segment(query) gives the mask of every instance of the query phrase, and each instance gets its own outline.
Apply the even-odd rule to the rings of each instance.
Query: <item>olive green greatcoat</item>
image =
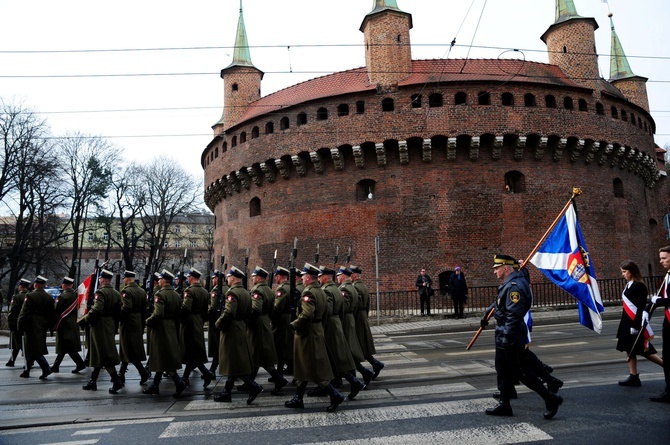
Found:
[[[277,355],[275,347],[270,319],[270,313],[274,306],[275,295],[267,282],[261,281],[252,288],[250,292],[252,299],[252,310],[250,318],[247,324],[247,331],[252,352],[252,366],[256,369],[260,367],[269,368],[277,364]]]
[[[306,286],[302,292],[296,320],[292,324],[295,331],[294,348],[294,378],[300,382],[309,381],[319,384],[326,383],[335,378],[329,360],[324,337],[323,318],[326,312],[327,298],[317,281]]]
[[[134,363],[146,360],[146,355],[143,336],[144,332],[144,326],[147,315],[147,296],[145,291],[135,282],[131,282],[121,290],[121,318],[119,331],[120,349],[120,356],[122,361],[128,363]]]
[[[292,362],[294,337],[293,332],[290,328],[291,317],[290,302],[290,287],[288,281],[285,281],[276,288],[274,304],[271,317],[272,330],[276,353],[280,362],[285,363]]]
[[[169,371],[181,369],[181,359],[176,322],[181,304],[181,298],[171,285],[166,285],[156,292],[154,298],[154,308],[153,312],[146,322],[151,328],[149,360],[148,361],[150,372],[156,372]]]
[[[219,356],[219,373],[229,377],[246,376],[252,373],[252,362],[251,351],[246,330],[246,321],[251,312],[252,303],[250,294],[240,283],[236,283],[226,291],[226,300],[223,312],[216,322],[216,326],[220,333]]]
[[[109,367],[114,366],[120,363],[120,359],[115,341],[116,327],[115,321],[120,316],[121,304],[121,294],[117,291],[109,284],[105,284],[95,291],[93,304],[90,310],[83,318],[90,326],[90,366],[95,367]]]
[[[353,284],[360,297],[359,305],[355,315],[354,313],[355,321],[356,331],[364,357],[368,357],[376,353],[373,337],[370,329],[368,317],[370,302],[370,296],[367,287],[362,280],[357,279]]]
[[[351,280],[352,279],[347,279],[340,285],[339,289],[344,299],[344,316],[342,319],[342,325],[343,331],[349,345],[353,358],[356,363],[362,362],[364,358],[363,352],[356,332],[356,327],[354,315],[359,305],[359,296]]]
[[[217,363],[218,367],[219,355],[219,347],[220,333],[216,326],[216,322],[223,310],[225,298],[225,295],[229,288],[226,284],[222,284],[220,297],[218,291],[218,286],[213,287],[210,292],[210,298],[208,310],[208,357],[212,357],[212,363]]]
[[[180,325],[179,342],[180,346],[182,363],[197,366],[208,362],[207,354],[204,335],[204,320],[207,316],[207,312],[210,296],[206,289],[199,282],[195,282],[184,290],[182,303],[180,311]]]
[[[66,354],[75,353],[81,351],[81,347],[80,330],[77,324],[77,309],[78,293],[72,288],[67,288],[57,297],[55,302],[54,329],[56,336],[56,344],[55,348],[56,354]]]
[[[13,295],[11,301],[7,319],[8,321],[9,328],[12,333],[11,337],[12,343],[10,346],[13,349],[22,349],[22,334],[18,329],[18,318],[22,308],[28,290],[24,291],[21,291]]]
[[[43,289],[35,289],[34,291],[26,294],[23,305],[19,314],[17,325],[19,331],[23,332],[24,340],[24,353],[27,358],[36,358],[48,353],[46,343],[47,330],[51,328],[53,320],[54,308],[54,299]]]
[[[341,317],[344,315],[344,299],[336,284],[332,280],[325,283],[322,288],[326,295],[328,307],[324,330],[326,346],[330,355],[334,373],[338,375],[355,369],[355,364],[345,336],[342,327]]]

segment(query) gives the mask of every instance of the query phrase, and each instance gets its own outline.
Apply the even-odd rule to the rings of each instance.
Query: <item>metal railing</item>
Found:
[[[387,291],[379,293],[379,317],[402,317],[420,314],[420,302],[418,292],[413,289],[411,290]],[[551,282],[531,283],[534,299],[533,308],[548,307],[565,307],[576,306],[575,298]],[[481,314],[493,302],[497,295],[497,286],[470,286],[468,294],[468,298],[463,311],[467,314]],[[621,295],[626,282],[621,278],[616,279],[598,279],[598,285],[602,299],[604,305],[613,305],[621,303]],[[447,293],[437,291],[431,299],[431,313],[435,315],[454,315],[452,297]],[[663,276],[645,277],[644,281],[651,295],[655,293],[663,279]],[[372,293],[370,305],[370,317],[377,317],[376,294]]]

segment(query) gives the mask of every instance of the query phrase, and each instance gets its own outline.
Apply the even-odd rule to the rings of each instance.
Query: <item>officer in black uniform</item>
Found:
[[[519,379],[524,385],[538,393],[545,400],[546,408],[544,419],[550,419],[554,417],[563,399],[547,389],[529,367],[524,366],[523,355],[528,332],[524,317],[532,305],[532,295],[526,281],[520,272],[516,271],[514,267],[516,262],[514,258],[508,255],[495,255],[494,260],[494,273],[502,283],[498,288],[498,297],[482,318],[482,326],[487,326],[486,315],[492,307],[497,325],[495,329],[495,343],[496,347],[495,364],[500,390],[500,400],[497,406],[486,409],[486,414],[498,416],[512,416],[513,412],[509,401],[514,391],[514,382]]]

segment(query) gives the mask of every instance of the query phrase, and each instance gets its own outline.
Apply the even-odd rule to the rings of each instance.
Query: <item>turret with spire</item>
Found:
[[[242,0],[240,0],[239,16],[232,62],[225,68],[221,70],[221,77],[224,82],[224,106],[223,113],[220,119],[213,127],[215,136],[220,134],[228,128],[235,124],[245,112],[250,103],[261,98],[261,82],[264,73],[252,64],[244,19]]]
[[[379,84],[382,90],[393,89],[399,81],[410,75],[412,70],[411,52],[409,31],[412,27],[412,15],[403,11],[397,6],[396,0],[374,0],[372,11],[366,15],[360,28],[364,34],[366,57],[366,65],[370,82],[374,84]]]
[[[594,18],[586,18],[578,15],[573,0],[556,0],[556,8],[555,21],[541,37],[547,46],[550,64],[558,66],[569,77],[574,81],[592,89],[599,94],[596,84],[600,77],[598,67],[597,53],[595,45],[595,31],[599,27]]]
[[[629,63],[615,29],[611,12],[608,16],[610,20],[611,32],[610,78],[609,81],[621,91],[628,100],[649,112],[649,106],[646,85],[647,78],[635,75],[631,69]]]

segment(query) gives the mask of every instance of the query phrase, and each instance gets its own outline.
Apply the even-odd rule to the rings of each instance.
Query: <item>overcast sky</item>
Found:
[[[33,108],[46,118],[57,136],[72,130],[107,137],[118,147],[118,159],[149,160],[160,154],[182,161],[184,168],[201,178],[200,154],[212,137],[211,126],[219,120],[223,107],[223,84],[218,72],[230,63],[239,13],[239,0],[192,0],[188,1],[120,0],[109,2],[86,0],[0,0],[0,96]],[[373,0],[339,0],[327,2],[315,0],[243,0],[244,16],[254,65],[266,73],[261,87],[263,96],[311,78],[364,65],[363,35],[359,30],[364,16],[372,10]],[[547,63],[546,45],[539,38],[554,21],[555,0],[397,0],[399,8],[413,15],[412,58],[489,58],[510,57]],[[665,29],[670,22],[670,1],[662,0],[574,0],[579,15],[595,18],[601,27],[595,32],[602,76],[609,78],[610,29],[607,6],[613,11],[615,25],[634,74],[650,78],[647,84],[652,115],[657,125],[656,141],[661,147],[670,143],[670,47]],[[449,51],[449,43],[456,37],[456,46]]]

